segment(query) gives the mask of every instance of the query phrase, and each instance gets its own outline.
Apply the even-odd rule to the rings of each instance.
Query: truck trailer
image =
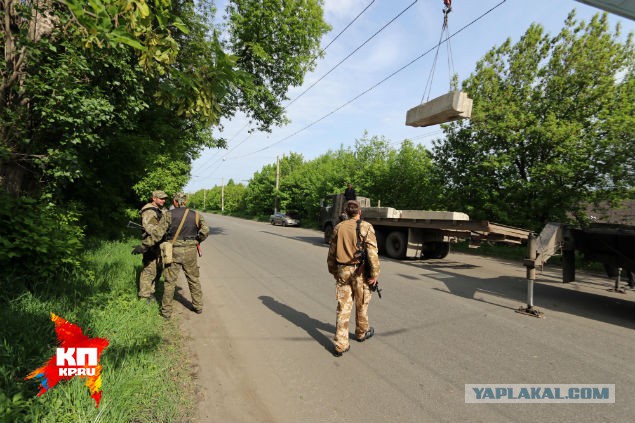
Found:
[[[389,207],[371,207],[370,198],[357,196],[362,212],[362,218],[374,226],[380,252],[391,258],[400,259],[407,258],[442,259],[448,255],[451,243],[465,240],[469,241],[471,246],[477,247],[483,241],[513,244],[519,244],[528,239],[530,231],[486,221],[478,221],[470,220],[467,214],[458,212],[419,210],[399,210]],[[329,243],[335,226],[343,219],[342,215],[346,202],[342,194],[333,194],[326,197],[321,201],[320,218],[320,226],[324,232],[324,242]]]

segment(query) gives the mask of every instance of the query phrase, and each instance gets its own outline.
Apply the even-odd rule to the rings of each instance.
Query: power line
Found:
[[[324,53],[328,47],[334,43],[360,16],[367,11],[370,7],[376,0],[372,0],[365,8],[336,35],[327,45],[327,46],[320,50],[320,54]],[[250,122],[247,122],[244,126],[240,128],[236,134],[228,141],[228,143],[237,137],[243,130],[249,126]],[[223,154],[225,156],[230,153],[247,140],[252,134],[245,138],[245,139],[228,151]],[[293,100],[282,109],[286,110],[288,106],[297,100],[300,96]],[[217,160],[210,164],[211,165],[216,164],[219,160]],[[205,162],[203,163],[206,165],[209,163]],[[314,83],[311,87],[319,82]],[[301,97],[306,91],[300,95]],[[320,80],[324,78],[325,74]],[[204,166],[202,164],[198,166]],[[376,33],[373,37],[378,34]],[[366,41],[367,43],[370,39]],[[314,59],[312,63],[316,60]],[[382,28],[379,32],[381,32]],[[360,46],[358,49],[362,47]],[[349,55],[347,58],[351,56]]]
[[[432,47],[403,66],[387,76],[372,86],[338,107],[318,119],[287,136],[265,147],[248,154],[231,158],[234,159],[243,158],[255,154],[287,140],[309,128],[322,121],[374,89],[405,69],[431,52],[441,44],[447,42],[452,38],[474,24],[481,19],[506,2],[506,0],[503,0],[479,16],[443,40],[439,41],[439,44]]]
[[[372,0],[352,21],[332,40],[330,41],[328,45],[321,50],[322,53],[336,40],[357,20],[375,1],[376,0]]]
[[[308,87],[293,100],[286,105],[285,109],[296,101],[323,79],[327,76],[355,53],[386,28],[401,16],[419,0],[414,0],[411,4],[404,9],[387,23],[345,57],[322,76],[312,84]]]

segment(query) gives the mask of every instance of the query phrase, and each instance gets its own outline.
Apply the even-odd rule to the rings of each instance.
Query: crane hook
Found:
[[[452,10],[452,5],[451,7],[452,0],[443,0],[444,6],[443,12],[444,16],[444,21],[443,28],[447,28],[448,15]]]

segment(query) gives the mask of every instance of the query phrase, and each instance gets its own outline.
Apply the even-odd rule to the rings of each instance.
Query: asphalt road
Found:
[[[579,274],[577,283],[562,285],[557,271],[538,272],[534,304],[546,314],[542,320],[513,312],[526,302],[525,270],[521,264],[455,253],[442,260],[410,261],[381,260],[381,280],[383,300],[374,296],[369,308],[370,321],[377,334],[365,343],[351,342],[351,350],[338,359],[330,354],[336,307],[334,281],[326,269],[327,248],[320,232],[300,228],[284,227],[214,215],[205,215],[212,230],[199,260],[205,301],[204,314],[198,315],[188,310],[190,295],[185,283],[177,293],[179,324],[190,341],[194,376],[199,387],[200,422],[631,422],[635,421],[635,291],[619,294],[607,292],[613,282],[602,278]],[[465,404],[465,384],[616,384],[615,404]]]

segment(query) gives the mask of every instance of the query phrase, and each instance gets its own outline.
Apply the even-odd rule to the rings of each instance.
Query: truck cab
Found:
[[[339,222],[343,220],[342,215],[346,206],[346,201],[343,194],[331,194],[322,199],[319,218],[320,227],[324,232],[324,242],[329,243],[332,235],[333,229]],[[360,207],[370,207],[370,199],[366,197],[362,197],[358,196],[356,200],[360,205]]]

